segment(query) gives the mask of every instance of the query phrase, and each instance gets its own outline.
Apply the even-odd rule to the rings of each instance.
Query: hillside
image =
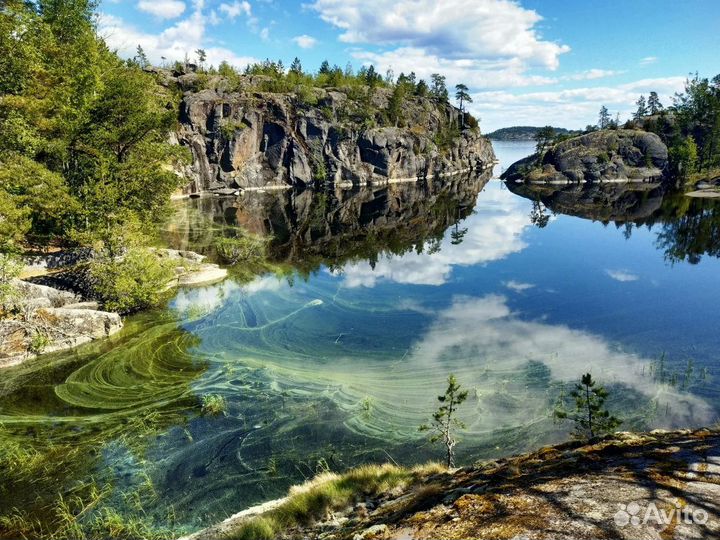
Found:
[[[502,128],[487,134],[487,137],[492,140],[505,141],[534,141],[537,133],[543,127],[527,126],[514,126],[512,127]],[[553,127],[556,136],[563,135],[571,135],[579,132],[577,132],[563,128]]]
[[[666,432],[659,430],[644,434],[618,433],[589,446],[573,441],[527,454],[478,464],[448,473],[430,465],[407,470],[390,465],[360,468],[340,476],[328,473],[292,490],[287,498],[239,513],[219,525],[190,536],[192,540],[216,538],[261,540],[270,538],[369,539],[561,538],[566,539],[607,538],[715,538],[720,530],[718,503],[720,492],[717,476],[720,471],[720,432],[708,430]]]

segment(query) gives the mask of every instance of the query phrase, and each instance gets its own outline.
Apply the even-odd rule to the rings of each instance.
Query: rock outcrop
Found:
[[[557,143],[545,152],[541,160],[536,153],[510,166],[501,177],[506,180],[517,180],[533,182],[585,182],[659,179],[667,172],[668,158],[668,149],[656,134],[644,131],[619,129],[593,132]]]
[[[75,294],[45,286],[18,280],[14,282],[20,297],[18,301],[19,313],[16,317],[0,320],[0,368],[16,365],[39,354],[60,351],[113,335],[124,326],[118,314],[98,310],[97,302],[83,302]]]
[[[230,93],[213,89],[185,93],[181,104],[180,125],[176,140],[192,152],[194,162],[181,173],[190,178],[189,193],[213,191],[222,194],[231,194],[241,189],[296,186],[333,183],[350,183],[358,185],[404,179],[424,178],[461,171],[482,169],[492,165],[494,156],[490,142],[476,130],[457,131],[461,112],[451,105],[411,95],[403,105],[404,127],[383,126],[373,120],[364,128],[358,118],[363,107],[376,111],[385,111],[391,91],[380,88],[375,90],[369,103],[362,103],[340,90],[313,89],[312,106],[295,94],[245,91]],[[448,139],[448,133],[457,135]]]
[[[574,540],[608,538],[635,540],[639,538],[660,539],[716,538],[720,535],[720,482],[720,432],[711,430],[683,431],[674,432],[619,433],[589,445],[578,442],[570,442],[523,455],[482,463],[452,472],[430,474],[406,487],[369,498],[358,492],[356,505],[332,510],[323,521],[291,527],[272,537],[280,539],[312,538],[342,540],[399,539],[410,540],[487,538],[560,539]],[[220,524],[186,538],[197,540],[232,536],[249,520],[272,514],[277,505],[270,503],[238,514]]]

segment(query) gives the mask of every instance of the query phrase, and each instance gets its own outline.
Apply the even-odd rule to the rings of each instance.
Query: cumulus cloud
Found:
[[[358,44],[397,45],[421,48],[432,54],[451,59],[477,58],[488,59],[508,59],[519,58],[531,64],[553,69],[558,68],[560,55],[570,50],[568,46],[544,40],[539,35],[536,26],[542,19],[537,12],[523,8],[515,2],[507,0],[447,0],[440,2],[433,0],[401,0],[391,3],[381,0],[318,0],[309,6],[319,13],[323,20],[342,30],[340,38],[344,42]]]
[[[393,69],[395,73],[415,71],[418,76],[426,78],[434,71],[447,75],[449,84],[463,82],[474,88],[535,85],[554,82],[553,78],[527,73],[532,68],[554,70],[558,67],[560,56],[570,50],[568,46],[543,39],[538,33],[537,25],[542,19],[538,13],[524,8],[510,0],[450,0],[439,2],[432,0],[401,0],[390,4],[379,0],[317,0],[309,7],[317,12],[321,18],[341,31],[340,40],[361,47],[354,52],[354,57],[366,63],[373,63],[382,71]],[[385,50],[373,51],[362,49],[363,45],[381,46]]]
[[[196,49],[205,49],[207,56],[207,63],[217,65],[224,60],[231,64],[241,68],[248,64],[257,61],[253,58],[239,56],[229,49],[214,45],[209,45],[210,40],[206,34],[208,26],[218,22],[216,13],[205,13],[203,0],[194,0],[194,10],[188,16],[175,22],[158,33],[149,33],[139,29],[121,18],[101,13],[98,24],[99,32],[111,49],[117,50],[120,55],[127,58],[134,56],[138,44],[142,47],[152,63],[159,65],[164,57],[167,62],[182,61],[188,54],[191,58]]]
[[[185,2],[178,0],[142,0],[137,3],[138,9],[144,12],[149,13],[160,19],[169,19],[176,18],[183,14],[186,8]]]
[[[251,15],[251,5],[246,1],[236,1],[230,4],[226,3],[220,4],[219,8],[220,12],[224,14],[229,18],[233,20],[242,14],[249,16]]]
[[[338,273],[344,276],[343,285],[347,287],[372,287],[382,280],[419,285],[441,285],[447,281],[455,266],[482,264],[502,259],[513,253],[519,252],[527,246],[522,237],[523,232],[530,224],[524,202],[506,190],[494,189],[486,189],[479,200],[474,213],[463,226],[469,229],[461,244],[454,246],[448,232],[442,242],[440,251],[434,254],[410,252],[402,256],[392,256],[377,261],[373,269],[368,262],[358,262],[347,265]]]
[[[473,113],[482,117],[484,130],[489,131],[508,125],[508,118],[512,119],[511,123],[517,125],[557,125],[570,128],[583,128],[586,124],[596,124],[599,109],[603,105],[607,106],[613,116],[618,112],[622,122],[631,116],[635,108],[634,104],[640,94],[647,94],[651,91],[657,91],[664,104],[669,104],[673,95],[683,90],[685,81],[684,75],[663,78],[643,79],[614,86],[604,85],[522,93],[510,91],[484,91],[472,93],[474,102],[469,108]]]
[[[313,47],[317,44],[317,40],[313,37],[305,34],[294,37],[292,40],[294,42],[300,47],[304,49],[309,49]]]
[[[617,281],[622,282],[628,282],[637,281],[640,277],[626,270],[613,270],[609,269],[604,272],[609,276],[609,277]]]

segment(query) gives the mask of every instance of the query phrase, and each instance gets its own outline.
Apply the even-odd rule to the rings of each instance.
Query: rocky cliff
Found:
[[[390,89],[378,88],[368,92],[364,90],[313,88],[309,96],[292,93],[259,92],[249,89],[229,92],[216,80],[211,89],[184,92],[182,100],[177,142],[191,149],[194,162],[183,173],[190,178],[189,193],[212,191],[229,194],[238,189],[333,183],[351,183],[355,185],[428,177],[461,171],[484,169],[492,164],[494,156],[490,142],[475,129],[459,130],[461,111],[447,103],[438,102],[426,97],[408,96],[402,104],[402,122],[389,123],[386,113],[391,95]]]
[[[502,179],[541,182],[621,181],[626,180],[659,179],[666,173],[668,162],[668,149],[657,135],[643,131],[622,129],[597,131],[563,141],[552,146],[541,156],[534,154],[514,164],[502,175]]]

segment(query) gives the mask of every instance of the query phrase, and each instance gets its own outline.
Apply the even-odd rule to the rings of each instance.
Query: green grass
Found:
[[[446,470],[440,465],[432,463],[409,469],[390,464],[361,466],[341,475],[327,472],[319,475],[305,484],[291,488],[286,502],[274,509],[243,521],[225,537],[229,540],[269,540],[278,536],[283,530],[310,525],[324,518],[330,512],[345,508],[368,497],[375,496],[395,489],[408,487],[428,476]]]

